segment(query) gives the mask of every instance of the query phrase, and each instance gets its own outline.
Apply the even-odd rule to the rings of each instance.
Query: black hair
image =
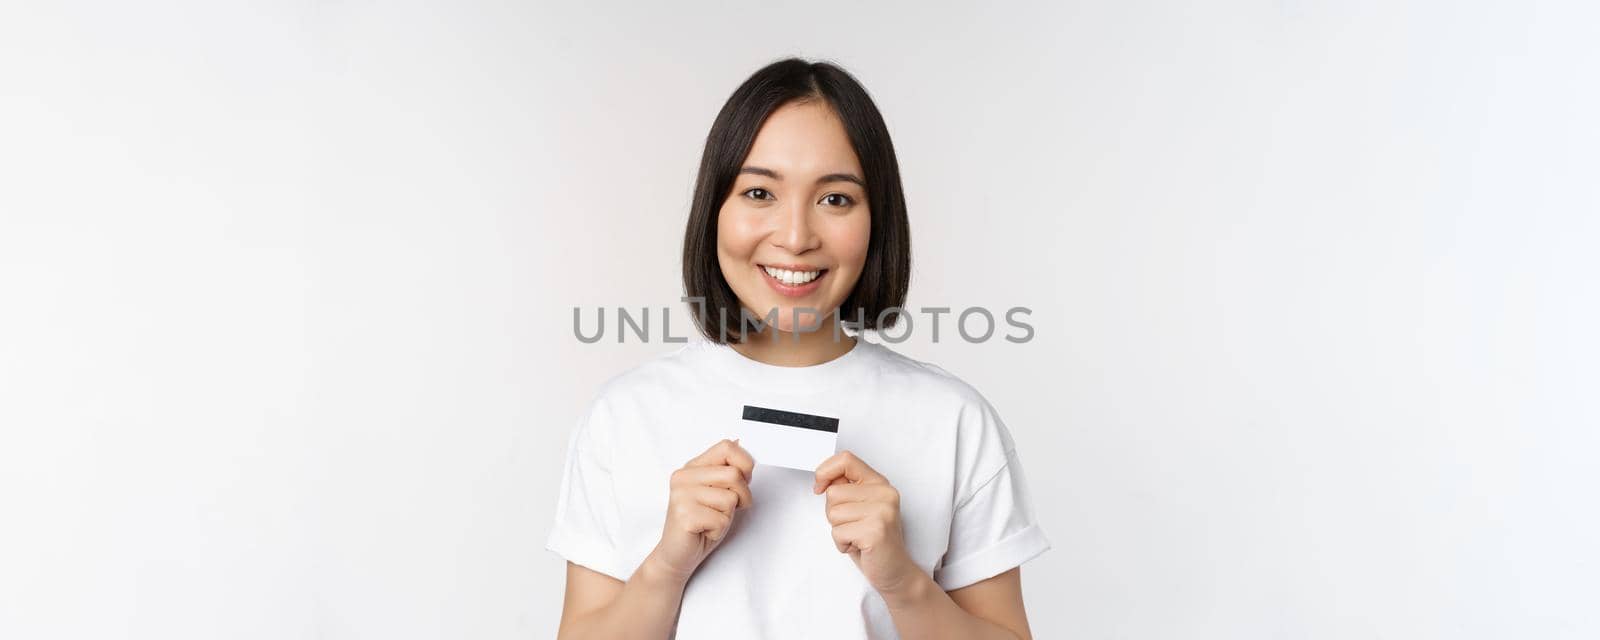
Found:
[[[683,278],[686,297],[704,304],[690,304],[699,331],[714,343],[737,342],[746,326],[740,303],[721,272],[717,256],[717,218],[759,130],[770,114],[787,103],[823,100],[840,119],[863,170],[872,226],[864,268],[851,292],[839,306],[841,319],[852,320],[851,326],[874,330],[895,326],[910,284],[910,234],[905,201],[895,153],[883,118],[864,87],[846,71],[830,62],[785,58],[761,68],[741,84],[725,102],[708,133],[694,189],[683,245]],[[740,330],[728,330],[730,322]]]

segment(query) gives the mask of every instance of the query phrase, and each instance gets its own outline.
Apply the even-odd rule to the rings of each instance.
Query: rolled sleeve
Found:
[[[573,431],[569,439],[553,525],[546,542],[546,549],[556,553],[567,560],[623,581],[628,580],[630,571],[624,566],[619,549],[620,520],[611,474],[596,450],[591,433],[596,412],[592,409]]]
[[[958,589],[997,575],[1022,564],[1049,549],[1050,544],[1037,520],[1017,452],[1013,449],[1006,453],[1004,464],[954,510],[949,544],[940,566],[933,573],[934,580],[946,591]]]

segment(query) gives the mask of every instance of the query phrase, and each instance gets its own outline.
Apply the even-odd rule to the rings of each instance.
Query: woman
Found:
[[[705,338],[628,371],[605,383],[571,436],[554,527],[546,547],[568,559],[562,638],[1030,638],[1020,588],[1020,565],[1050,547],[1035,518],[1011,436],[989,403],[973,388],[937,366],[916,361],[840,329],[845,324],[875,330],[894,326],[909,280],[909,231],[897,163],[884,121],[862,86],[837,66],[788,58],[759,70],[729,97],[707,137],[684,244],[684,281],[698,328]],[[746,405],[837,418],[837,452],[804,470],[768,465],[725,436],[738,433]]]

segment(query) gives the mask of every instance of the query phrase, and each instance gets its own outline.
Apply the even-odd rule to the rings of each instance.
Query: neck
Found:
[[[785,332],[774,326],[766,326],[761,331],[750,334],[745,342],[730,344],[737,352],[753,360],[777,366],[792,367],[812,366],[830,361],[851,351],[855,344],[856,338],[850,336],[837,326],[837,315],[830,315],[820,328],[814,331]]]

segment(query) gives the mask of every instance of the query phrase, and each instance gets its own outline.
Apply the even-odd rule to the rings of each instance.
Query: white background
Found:
[[[677,253],[700,149],[717,108],[748,73],[785,54],[833,59],[860,77],[885,113],[899,154],[915,233],[912,306],[1031,306],[1037,339],[1026,345],[915,339],[897,348],[964,376],[997,405],[1017,439],[1053,549],[1023,569],[1032,628],[1042,638],[1593,638],[1600,634],[1600,518],[1597,514],[1600,180],[1595,8],[1585,3],[1103,2],[1040,7],[715,3],[542,7],[522,2],[8,3],[0,11],[0,638],[553,638],[564,565],[544,548],[568,429],[597,383],[675,344],[581,344],[572,336],[572,307],[672,307],[684,335]]]

